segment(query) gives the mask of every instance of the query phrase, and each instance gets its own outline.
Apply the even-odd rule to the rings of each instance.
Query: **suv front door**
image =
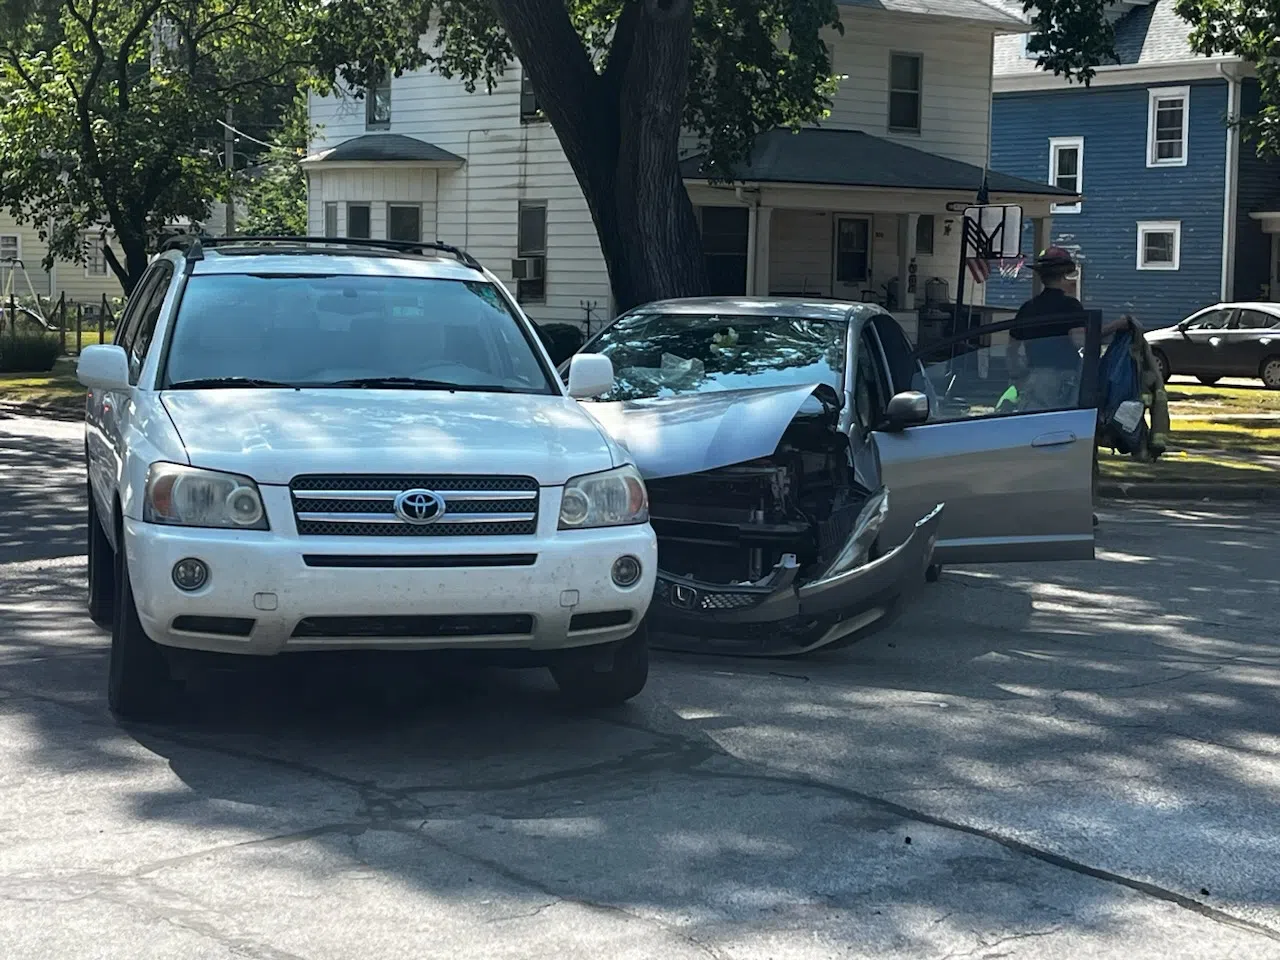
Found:
[[[890,517],[884,543],[895,544],[907,536],[915,520],[940,503],[946,503],[934,556],[936,563],[955,563],[1092,559],[1094,552],[1092,477],[1096,423],[1096,379],[1099,351],[1099,318],[1094,314],[1088,330],[1077,331],[1083,362],[1073,373],[1059,374],[1008,368],[1012,352],[1007,334],[1028,325],[1014,322],[995,323],[918,352],[912,368],[892,358],[902,350],[891,346],[882,358],[895,392],[913,389],[929,393],[931,413],[927,423],[895,431],[881,428],[874,433],[883,479],[890,492]],[[892,339],[896,322],[887,317],[876,321],[877,339]],[[1017,405],[999,405],[1011,384],[1019,391]]]

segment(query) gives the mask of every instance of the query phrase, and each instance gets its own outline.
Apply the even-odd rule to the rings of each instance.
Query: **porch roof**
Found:
[[[776,128],[757,137],[748,161],[732,168],[733,179],[748,183],[777,183],[976,193],[983,179],[982,167],[939,156],[857,130],[809,128],[795,132]],[[991,193],[1054,197],[1074,197],[1069,190],[988,170],[987,181]],[[700,169],[704,153],[682,160],[682,176],[687,180],[706,180]]]
[[[391,162],[450,165],[461,165],[466,161],[461,157],[426,141],[398,134],[384,133],[370,133],[347,140],[333,147],[308,156],[303,160],[305,164],[368,162]]]

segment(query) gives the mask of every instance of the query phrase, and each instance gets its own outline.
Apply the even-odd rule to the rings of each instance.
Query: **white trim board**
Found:
[[[1201,80],[1224,80],[1223,68],[1238,78],[1254,76],[1255,72],[1250,65],[1235,57],[1199,57],[1194,59],[1147,64],[1110,65],[1098,67],[1089,87],[1137,86],[1186,83]],[[992,86],[995,94],[1035,91],[1060,91],[1070,89],[1089,89],[1078,83],[1071,83],[1064,78],[1042,70],[1020,74],[994,75]]]

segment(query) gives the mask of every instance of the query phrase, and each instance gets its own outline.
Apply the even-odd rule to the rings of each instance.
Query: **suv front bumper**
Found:
[[[483,538],[425,544],[378,538],[310,538],[304,543],[279,534],[170,527],[126,519],[123,531],[130,578],[141,623],[150,639],[165,646],[218,653],[268,655],[297,650],[503,649],[545,651],[607,643],[625,638],[637,629],[653,597],[657,564],[656,539],[648,525],[565,532],[550,538]],[[171,578],[174,565],[185,558],[199,558],[210,570],[208,582],[193,593],[180,590]],[[613,562],[626,554],[640,559],[643,574],[634,585],[622,589],[611,580]]]

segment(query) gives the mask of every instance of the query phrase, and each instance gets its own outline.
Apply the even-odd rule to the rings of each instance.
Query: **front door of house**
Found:
[[[834,298],[856,301],[864,300],[863,291],[873,289],[871,270],[872,218],[861,216],[836,216],[834,224],[833,251],[833,294]]]
[[[709,292],[716,296],[743,296],[747,290],[747,272],[750,214],[746,206],[724,207],[708,206],[700,208],[704,260],[709,282]]]

